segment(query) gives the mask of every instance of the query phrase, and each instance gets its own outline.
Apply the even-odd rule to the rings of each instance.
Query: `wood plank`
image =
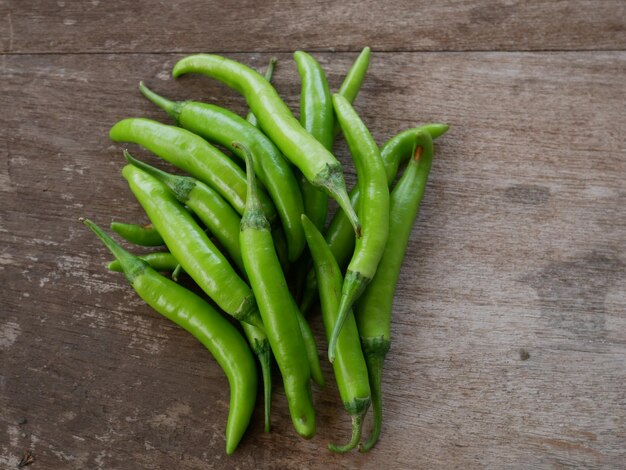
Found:
[[[141,97],[135,87],[140,79],[170,97],[205,99],[245,112],[242,98],[202,76],[170,81],[169,72],[178,55],[19,55],[2,57],[0,207],[0,467],[13,468],[27,449],[37,458],[32,468],[302,468],[447,468],[472,467],[557,468],[575,466],[594,468],[622,466],[625,455],[626,257],[626,150],[624,119],[626,53],[410,53],[377,55],[356,106],[379,143],[402,129],[425,121],[449,121],[452,130],[438,142],[432,177],[401,276],[394,313],[393,343],[384,374],[385,421],[381,443],[369,454],[334,455],[324,449],[327,442],[347,440],[349,426],[325,360],[323,366],[329,385],[316,393],[318,436],[307,442],[295,436],[279,381],[274,392],[273,433],[263,435],[261,407],[235,456],[224,456],[224,431],[228,402],[227,383],[218,366],[195,340],[145,307],[120,276],[105,271],[106,251],[75,219],[85,215],[104,225],[113,219],[145,220],[121,178],[121,146],[109,143],[106,132],[116,120],[132,115],[166,119]],[[299,84],[289,54],[280,54],[276,86],[291,107],[297,107]],[[317,54],[336,88],[355,54]],[[232,57],[262,68],[270,56],[266,54],[236,54]],[[344,144],[337,151],[354,182]],[[320,338],[319,318],[313,326]]]
[[[290,52],[298,48],[313,51],[355,51],[367,45],[378,51],[553,50],[586,50],[623,49],[626,43],[626,3],[620,0],[497,1],[447,0],[437,2],[396,0],[382,2],[374,0],[351,0],[346,2],[310,1],[212,1],[177,0],[155,3],[149,0],[126,1],[38,0],[6,0],[0,4],[0,51],[8,53],[93,52]]]

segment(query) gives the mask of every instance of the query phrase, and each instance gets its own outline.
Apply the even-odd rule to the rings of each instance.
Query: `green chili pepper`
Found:
[[[393,242],[386,246],[375,276],[356,305],[356,319],[363,349],[368,367],[374,417],[374,425],[371,436],[363,446],[364,451],[371,449],[379,439],[382,423],[382,406],[381,381],[383,362],[390,345],[391,314],[395,289],[413,225],[417,216],[432,164],[433,150],[432,139],[426,131],[418,134],[415,142],[417,147],[402,176],[391,193],[389,230],[393,235]]]
[[[294,427],[301,436],[309,438],[315,434],[315,419],[310,386],[310,368],[294,302],[292,298],[274,248],[269,224],[263,213],[257,196],[252,156],[243,145],[234,142],[232,146],[237,146],[243,149],[245,154],[248,182],[248,192],[245,211],[242,218],[240,235],[243,259],[259,308],[270,344],[283,378],[285,390]]]
[[[361,196],[358,209],[363,229],[363,237],[357,239],[353,256],[347,269],[342,289],[342,295],[339,311],[332,335],[329,341],[329,361],[334,362],[335,346],[346,318],[353,304],[361,294],[374,275],[387,241],[389,225],[389,192],[383,162],[377,145],[366,127],[348,101],[336,93],[333,97],[334,108],[355,163]]]
[[[258,129],[239,116],[226,109],[214,105],[190,101],[176,103],[156,94],[140,82],[140,91],[154,103],[163,109],[182,127],[212,142],[228,147],[234,141],[242,142],[257,155],[255,172],[273,201],[285,232],[289,253],[289,258],[292,262],[299,257],[305,245],[304,236],[299,218],[304,208],[298,183],[288,163],[273,143]],[[235,155],[242,157],[240,149],[234,149]]]
[[[263,327],[253,294],[248,286],[236,273],[225,257],[215,246],[186,210],[178,203],[167,187],[151,176],[133,165],[126,165],[123,170],[122,174],[129,184],[130,188],[144,209],[149,218],[162,236],[169,249],[184,269],[200,287],[223,310],[237,319],[261,328]]]
[[[119,222],[112,222],[110,228],[119,235],[126,240],[137,245],[144,246],[160,246],[165,244],[162,238],[156,229],[150,223],[142,225],[136,224],[131,224]]]
[[[117,142],[131,142],[141,145],[163,159],[180,168],[217,191],[241,214],[245,205],[246,184],[244,172],[229,158],[199,136],[179,127],[166,125],[149,119],[141,118],[132,118],[122,120],[114,125],[109,132],[110,138]],[[271,219],[275,217],[275,209],[265,193],[261,197],[266,215]]]
[[[347,194],[341,165],[329,151],[304,129],[294,117],[289,109],[280,98],[273,86],[261,75],[252,69],[238,62],[215,55],[199,54],[184,58],[175,65],[172,73],[174,77],[191,72],[199,73],[215,78],[244,95],[250,108],[257,118],[261,128],[274,142],[285,156],[296,166],[313,185],[321,188],[337,201],[339,205],[347,215],[358,237],[360,237],[360,228],[358,219]]]
[[[197,214],[211,232],[225,248],[231,258],[240,269],[245,273],[242,259],[239,235],[241,220],[234,210],[220,196],[205,185],[193,178],[174,175],[169,174],[133,158],[126,150],[124,155],[128,162],[152,176],[168,187],[179,202],[184,203]],[[324,382],[314,337],[307,322],[298,310],[302,332],[311,366],[312,377],[318,385],[323,386]],[[172,277],[176,279],[174,273]]]
[[[271,57],[268,64],[264,77],[267,81],[271,83],[276,65],[278,61],[276,57]],[[254,113],[250,111],[246,116],[246,120],[251,124],[256,127],[258,127],[258,121]]]
[[[155,252],[142,255],[136,257],[146,262],[153,270],[160,272],[173,271],[179,263],[174,256],[169,252]],[[107,268],[112,271],[118,272],[122,272],[122,266],[118,260],[114,260],[108,264]]]
[[[254,353],[257,357],[261,366],[264,388],[265,418],[265,432],[269,432],[270,428],[271,394],[271,354],[268,340],[263,330],[243,322],[239,322]],[[170,252],[158,252],[139,256],[138,258],[148,263],[153,270],[157,271],[173,271],[181,266],[178,261]],[[123,272],[121,262],[117,259],[108,264],[108,269],[114,271]]]
[[[333,368],[340,395],[346,410],[352,419],[352,437],[349,443],[344,446],[329,445],[330,449],[337,452],[345,452],[354,448],[359,442],[361,435],[363,419],[370,405],[370,391],[367,368],[359,340],[359,335],[354,317],[350,311],[337,341],[336,356]],[[323,237],[310,220],[303,214],[302,222],[320,286],[320,293],[322,313],[327,339],[331,338],[333,327],[337,320],[337,316],[343,279],[339,267]]]
[[[177,200],[191,209],[205,225],[210,233],[219,241],[235,264],[243,271],[243,265],[239,241],[239,232],[240,218],[236,211],[215,191],[201,182],[191,177],[180,176],[167,173],[138,160],[125,150],[123,154],[129,163],[141,169],[155,178],[168,187]]]
[[[301,79],[300,121],[302,126],[330,151],[332,150],[334,138],[340,128],[335,119],[331,96],[326,76],[320,65],[313,57],[301,51],[297,51],[294,56]],[[328,205],[328,196],[321,190],[315,187],[300,173],[299,182],[304,202],[305,212],[319,230],[323,230],[326,220]],[[370,52],[369,48],[365,48],[355,62],[345,79],[339,92],[351,102],[355,99],[368,67]],[[297,292],[301,292],[303,282],[310,265],[308,257],[303,257],[296,266],[296,280]],[[314,270],[310,269],[309,281],[315,278]]]
[[[199,340],[212,354],[227,376],[230,387],[230,407],[226,430],[226,453],[232,455],[250,422],[255,403],[257,386],[257,376],[256,367],[250,349],[238,331],[205,301],[191,292],[162,276],[148,266],[148,264],[127,252],[91,221],[84,220],[85,224],[99,237],[120,263],[127,279],[142,299],[158,312],[186,330]]]
[[[412,148],[417,134],[421,131],[428,132],[433,139],[442,135],[449,129],[447,124],[427,124],[403,131],[387,141],[381,150],[381,156],[385,169],[388,185],[391,185],[401,164],[412,156]],[[344,268],[354,248],[355,240],[353,231],[350,224],[341,211],[337,211],[325,233],[325,238],[340,267]],[[317,282],[315,273],[312,269],[307,275],[300,305],[300,310],[304,313],[308,312],[317,296]],[[350,193],[352,204],[356,207],[360,198],[360,192],[357,184]]]
[[[361,52],[347,74],[338,92],[337,93],[347,99],[350,103],[354,102],[359,92],[369,66],[371,51],[369,47],[365,47]],[[336,119],[334,123],[333,135],[336,136],[341,130],[339,123]]]
[[[302,51],[295,51],[294,58],[301,78],[300,121],[302,127],[317,139],[327,150],[332,151],[334,115],[331,96],[326,76],[320,64],[310,55]],[[318,189],[309,182],[301,173],[299,181],[304,201],[304,212],[311,219],[318,229],[322,230],[325,223],[328,204],[328,196],[322,190]]]

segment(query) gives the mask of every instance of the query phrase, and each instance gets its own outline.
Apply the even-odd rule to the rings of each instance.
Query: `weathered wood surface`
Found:
[[[450,38],[431,46],[407,33],[404,16],[383,18],[359,32],[340,28],[278,31],[274,36],[260,34],[259,19],[284,14],[285,5],[269,3],[244,19],[257,36],[242,36],[244,28],[214,39],[208,26],[203,40],[175,28],[156,39],[178,17],[120,3],[116,17],[105,17],[76,36],[56,30],[52,20],[73,19],[50,2],[38,2],[35,11],[10,1],[13,44],[0,59],[0,110],[0,374],[0,468],[14,468],[27,450],[37,459],[29,468],[423,468],[621,468],[626,457],[626,183],[626,129],[624,122],[626,51],[564,52],[376,53],[357,107],[379,143],[398,131],[421,122],[444,121],[453,126],[438,142],[432,176],[401,276],[394,313],[393,342],[384,374],[385,422],[381,443],[370,454],[337,456],[325,450],[326,442],[346,440],[349,426],[325,361],[326,390],[315,390],[319,435],[307,442],[294,435],[281,386],[275,386],[272,434],[263,434],[261,407],[235,456],[226,458],[223,448],[228,399],[227,381],[217,365],[194,339],[144,306],[120,276],[105,271],[106,251],[76,219],[85,215],[104,225],[113,220],[146,220],[121,177],[121,146],[108,141],[107,130],[119,118],[144,115],[168,121],[136,91],[140,79],[168,97],[205,99],[244,113],[243,99],[202,76],[171,80],[168,73],[180,54],[128,54],[130,41],[141,51],[205,49],[210,42],[218,50],[250,50],[228,55],[262,69],[270,56],[256,51],[335,46],[352,50],[380,39],[381,48],[395,49],[405,39],[408,48],[453,48],[466,41],[471,47],[537,49],[536,36],[554,23],[581,25],[579,29],[546,35],[546,48],[619,49],[621,15],[602,16],[606,8],[619,13],[620,2],[596,2],[592,13],[585,2],[568,2],[570,14],[523,25],[523,3],[510,4],[515,13],[501,24],[520,26],[508,35],[475,37],[477,18],[466,20],[469,2],[460,2],[459,10],[441,9],[458,23],[468,20],[471,31],[453,31],[449,24],[442,24]],[[280,53],[275,85],[292,109],[297,109],[299,84],[290,53]],[[355,53],[316,53],[337,88]],[[114,9],[114,2],[86,2],[80,11],[69,0],[63,4],[76,10],[77,26],[88,23],[93,8]],[[38,29],[16,28],[17,19],[35,16],[45,6]],[[198,2],[184,2],[189,19],[204,18]],[[355,181],[344,144],[337,152]],[[388,21],[396,25],[398,41],[388,42]],[[313,322],[322,353],[325,349],[318,318]],[[600,33],[587,35],[586,25],[597,21]],[[545,2],[541,8],[564,8],[565,2]],[[126,52],[99,54],[56,54],[67,52]],[[132,25],[141,12],[146,24]],[[341,11],[339,4],[328,3],[329,11]],[[104,44],[108,36],[120,42]]]
[[[626,43],[626,3],[621,0],[539,0],[485,1],[467,0],[411,1],[404,0],[294,1],[275,0],[260,2],[252,0],[218,1],[178,0],[174,1],[26,0],[3,0],[0,4],[0,51],[11,53],[88,52],[189,52],[208,51],[239,52],[291,52],[296,48],[321,51],[353,51],[366,44],[377,50],[397,51],[534,50],[587,50],[622,49]]]

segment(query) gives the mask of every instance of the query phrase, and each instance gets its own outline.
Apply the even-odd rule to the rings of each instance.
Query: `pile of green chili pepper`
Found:
[[[231,397],[226,432],[226,453],[233,453],[250,423],[257,395],[258,360],[264,393],[265,431],[270,431],[272,355],[280,371],[294,428],[304,439],[314,436],[316,428],[311,382],[324,386],[317,345],[305,315],[319,298],[329,355],[342,404],[352,420],[352,437],[346,445],[328,444],[331,451],[346,452],[360,445],[364,419],[371,405],[373,412],[372,432],[359,449],[366,452],[377,443],[382,429],[381,369],[390,345],[391,310],[396,283],[432,163],[434,139],[448,131],[446,124],[429,124],[402,131],[379,148],[353,106],[369,65],[370,48],[362,50],[337,93],[331,94],[324,70],[312,56],[299,50],[294,57],[301,80],[300,119],[296,119],[271,84],[276,59],[271,60],[265,76],[238,62],[217,55],[201,54],[183,58],[173,67],[173,77],[193,72],[216,79],[243,95],[251,111],[246,118],[211,103],[169,101],[140,83],[140,93],[171,116],[174,126],[143,118],[123,119],[109,130],[112,141],[138,144],[187,174],[173,174],[136,159],[125,148],[123,176],[151,222],[147,225],[113,222],[110,228],[128,242],[141,246],[162,248],[137,256],[128,252],[90,220],[81,219],[99,237],[115,258],[108,269],[122,272],[140,296],[150,306],[194,335],[213,355],[228,377]],[[348,194],[341,165],[332,154],[336,135],[342,131],[356,168],[358,182]],[[183,272],[208,296],[206,300],[175,282]],[[335,199],[339,207],[327,226],[328,197]],[[406,168],[396,184],[392,185],[402,165]],[[228,314],[240,324],[226,320]]]

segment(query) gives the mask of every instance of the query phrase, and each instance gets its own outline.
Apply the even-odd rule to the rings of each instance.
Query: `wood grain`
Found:
[[[0,467],[14,468],[26,450],[36,458],[31,468],[428,468],[619,468],[626,457],[626,377],[626,203],[625,52],[571,53],[408,53],[375,55],[357,107],[379,143],[400,130],[425,121],[447,121],[453,128],[438,141],[432,176],[404,265],[395,303],[393,341],[384,376],[385,421],[381,443],[369,454],[334,455],[324,449],[327,442],[347,440],[349,427],[326,361],[322,361],[329,386],[315,392],[319,432],[310,442],[297,438],[290,423],[284,395],[276,380],[272,434],[262,434],[261,407],[235,456],[227,458],[223,450],[228,401],[227,380],[201,344],[144,306],[120,276],[105,271],[107,252],[76,219],[85,215],[106,226],[111,220],[145,220],[119,173],[122,166],[121,147],[108,141],[107,130],[118,119],[136,115],[168,120],[141,97],[135,86],[142,79],[167,97],[204,99],[245,112],[241,97],[202,76],[171,80],[168,73],[179,55],[150,54],[62,55],[8,55],[2,56],[0,208]],[[299,83],[289,54],[280,54],[275,85],[290,106],[297,108]],[[336,89],[355,54],[317,54]],[[263,68],[268,54],[231,54],[236,59]],[[336,151],[354,180],[344,144]],[[318,318],[313,321],[321,352],[325,350]]]
[[[4,0],[0,5],[0,51],[7,53],[165,52],[291,52],[297,48],[313,51],[356,51],[367,45],[378,51],[555,50],[586,50],[623,49],[626,42],[626,3],[620,0],[509,0],[505,1],[447,0],[437,1],[377,0],[332,2],[321,0],[221,1],[174,0],[155,2],[148,0],[125,1],[75,0]]]

